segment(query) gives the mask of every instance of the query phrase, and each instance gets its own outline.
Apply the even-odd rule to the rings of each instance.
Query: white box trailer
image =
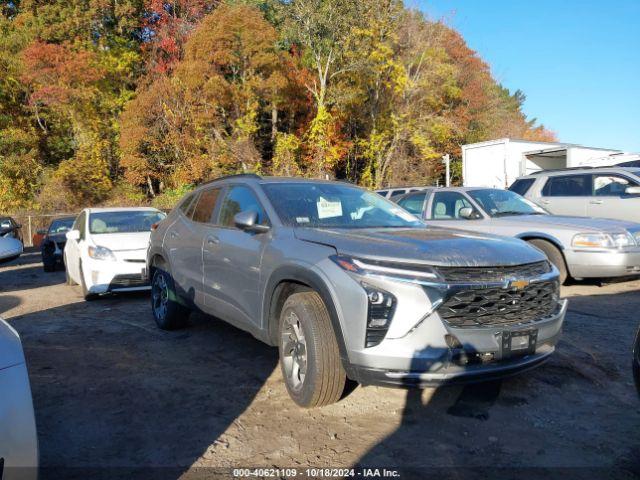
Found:
[[[462,169],[464,186],[476,186],[500,188],[507,188],[517,177],[544,170],[586,166],[607,166],[622,162],[616,156],[620,155],[622,151],[562,143],[541,142],[505,138],[472,144],[462,146]]]

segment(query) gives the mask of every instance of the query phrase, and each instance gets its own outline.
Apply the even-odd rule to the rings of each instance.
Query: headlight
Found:
[[[575,235],[572,242],[572,246],[585,248],[622,248],[636,245],[636,242],[633,236],[627,232],[622,233],[585,233]]]
[[[361,275],[371,275],[393,277],[416,281],[424,280],[441,281],[442,277],[434,268],[427,266],[402,264],[359,259],[342,255],[336,255],[329,258],[344,270]]]
[[[88,249],[88,253],[91,258],[98,260],[104,260],[115,261],[116,257],[111,250],[105,247],[100,246],[94,247],[90,246]]]

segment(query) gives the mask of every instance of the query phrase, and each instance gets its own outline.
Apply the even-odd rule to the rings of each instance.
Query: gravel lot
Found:
[[[564,288],[563,295],[572,299],[563,338],[553,359],[533,372],[494,383],[418,391],[360,386],[338,404],[318,410],[300,410],[288,398],[277,362],[277,350],[218,320],[193,314],[189,329],[166,333],[155,328],[146,294],[123,294],[84,303],[79,288],[64,285],[64,272],[44,273],[37,253],[28,253],[12,263],[0,266],[0,314],[21,333],[30,372],[39,436],[42,478],[65,476],[86,477],[89,468],[93,476],[129,476],[134,472],[161,478],[230,476],[229,467],[346,467],[357,465],[400,468],[402,478],[438,473],[441,478],[496,478],[498,472],[506,478],[537,478],[560,475],[564,478],[638,478],[640,474],[640,402],[634,390],[630,368],[633,333],[640,322],[640,280],[607,285],[581,284]]]

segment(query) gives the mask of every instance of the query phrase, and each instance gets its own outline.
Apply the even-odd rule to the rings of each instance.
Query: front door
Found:
[[[229,321],[259,328],[261,323],[261,298],[260,291],[262,254],[272,233],[248,233],[237,228],[234,223],[234,216],[239,212],[252,211],[258,213],[258,224],[269,225],[265,212],[256,195],[250,187],[243,185],[235,185],[228,188],[219,209],[218,220],[214,226],[209,226],[205,235],[203,247],[204,279],[207,307]]]
[[[590,199],[587,208],[587,212],[588,216],[592,217],[616,219],[636,222],[640,222],[640,197],[626,194],[626,188],[632,186],[639,186],[636,182],[628,178],[619,175],[611,174],[598,174],[593,176],[593,195]]]
[[[81,243],[85,241],[86,233],[87,214],[84,210],[75,220],[71,230],[78,231],[80,236],[78,240],[67,239],[64,252],[65,256],[65,267],[68,273],[69,277],[77,283],[80,283],[80,275],[79,268]]]

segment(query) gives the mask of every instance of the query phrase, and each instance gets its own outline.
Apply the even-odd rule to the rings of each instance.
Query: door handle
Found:
[[[173,238],[178,238],[180,235],[174,231],[171,231],[170,233],[170,237]]]
[[[596,205],[600,205],[604,203],[603,202],[602,200],[594,200],[590,201],[590,204]]]
[[[214,236],[209,236],[207,239],[207,244],[212,246],[213,245],[219,244],[219,240],[218,237]]]
[[[550,201],[546,200],[542,200],[539,202],[546,205],[550,203]]]

